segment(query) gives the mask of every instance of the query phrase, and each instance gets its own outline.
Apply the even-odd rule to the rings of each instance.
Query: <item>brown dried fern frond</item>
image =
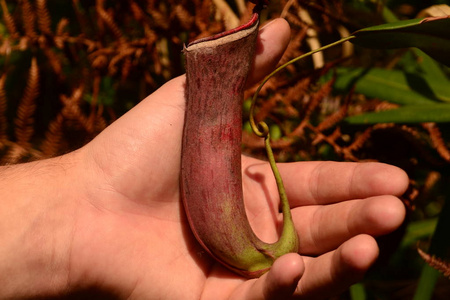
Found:
[[[59,153],[61,145],[60,146],[63,135],[63,128],[64,118],[62,114],[63,113],[59,113],[55,119],[49,124],[48,129],[45,135],[45,139],[41,147],[44,157],[48,158],[54,156]]]
[[[181,25],[181,26],[184,30],[188,30],[192,29],[192,25],[194,24],[195,17],[191,15],[187,9],[184,6],[180,5],[176,5],[174,9],[174,13]]]
[[[342,133],[340,127],[339,127],[335,128],[335,129],[331,135],[329,135],[329,140],[333,141],[334,142],[341,138],[342,138]]]
[[[394,103],[386,102],[388,101],[383,101],[379,103],[375,103],[374,111],[382,111],[394,109],[400,107],[400,105]]]
[[[434,156],[431,152],[429,148],[429,141],[427,144],[424,137],[423,132],[419,131],[418,128],[406,125],[402,125],[396,127],[412,145],[417,153],[418,154],[425,159],[431,164],[437,166],[442,165],[442,161],[438,158]],[[426,123],[421,125],[426,127]],[[438,128],[439,136],[440,132]]]
[[[115,75],[118,69],[117,64],[121,61],[132,56],[136,53],[137,49],[129,47],[125,48],[123,48],[118,51],[117,55],[116,55],[111,59],[108,67],[108,71],[109,75]]]
[[[343,105],[340,106],[339,110],[332,114],[326,118],[316,127],[318,131],[323,131],[328,129],[334,126],[339,122],[343,120],[347,114],[348,109],[353,93],[353,89],[346,97],[344,101]]]
[[[292,32],[291,36],[291,40],[289,44],[280,61],[280,65],[286,63],[290,60],[302,54],[303,54],[300,49],[307,35],[307,31],[308,27],[304,26],[301,30],[297,30]],[[296,70],[297,66],[296,64],[292,64],[287,67],[287,71],[288,70],[292,72]]]
[[[275,96],[270,97],[264,101],[260,107],[256,117],[258,118],[256,119],[262,120],[266,119],[271,113],[273,109],[277,104],[277,103],[282,101],[281,95],[277,94],[273,95]]]
[[[124,59],[121,70],[121,80],[122,82],[126,80],[128,77],[131,71],[133,65],[132,61],[130,57],[128,57]]]
[[[346,148],[346,150],[352,151],[356,151],[362,148],[367,141],[371,138],[372,133],[378,130],[383,130],[395,128],[408,135],[411,135],[411,132],[410,132],[408,127],[402,126],[398,126],[394,123],[380,123],[372,126],[368,128],[360,135],[356,138],[354,140],[351,145]]]
[[[57,48],[62,49],[64,49],[64,44],[67,37],[65,31],[67,27],[69,24],[69,20],[65,18],[62,18],[58,23],[56,27],[56,31],[53,40],[54,38],[54,42]]]
[[[87,14],[83,11],[81,5],[78,0],[72,0],[72,5],[77,21],[79,27],[80,25],[81,32],[88,37],[89,37],[91,32],[92,32],[90,26],[89,27],[89,22],[87,18]]]
[[[66,18],[61,18],[56,27],[56,30],[55,34],[56,36],[60,36],[64,35],[65,30],[69,24],[69,20]]]
[[[18,163],[25,162],[42,158],[42,153],[35,149],[30,148],[26,148],[16,143],[9,141],[3,143],[3,150],[5,150],[4,154],[0,158],[0,165],[10,164],[14,164]]]
[[[87,117],[82,111],[80,105],[82,105],[81,101],[84,91],[84,85],[81,85],[73,90],[72,94],[69,96],[61,95],[60,99],[64,106],[63,108],[53,121],[49,125],[44,140],[41,146],[42,152],[44,157],[50,157],[61,154],[72,149],[68,146],[73,142],[67,140],[65,136],[67,132],[76,131],[83,132],[83,139],[88,140],[97,134],[105,128],[107,124],[101,115],[103,111],[102,109],[95,110],[96,106],[92,106],[91,114]]]
[[[201,32],[203,32],[208,31],[208,27],[210,24],[210,19],[209,17],[211,9],[212,4],[212,0],[208,0],[204,1],[196,1],[195,6],[195,16],[196,16],[194,21],[196,26],[199,30]]]
[[[103,116],[103,112],[104,110],[102,105],[97,111],[97,115],[96,113],[93,117],[94,130],[94,134],[97,134],[104,130],[109,124]]]
[[[21,0],[22,17],[23,25],[25,31],[25,35],[31,39],[33,39],[32,40],[37,38],[37,34],[35,30],[35,25],[36,19],[35,8],[30,4],[28,0]]]
[[[39,92],[39,69],[37,64],[37,60],[34,56],[31,61],[31,65],[29,71],[27,82],[25,88],[24,93],[19,103],[17,111],[17,115],[15,121],[15,134],[18,144],[26,148],[30,146],[29,142],[34,131],[34,121],[33,116],[36,109],[36,105],[35,101],[38,96]]]
[[[50,15],[47,8],[46,0],[36,0],[37,16],[39,29],[43,34],[50,35],[52,34],[51,29],[51,20]]]
[[[320,87],[320,89],[312,94],[304,110],[303,118],[301,122],[288,136],[302,136],[305,126],[310,123],[310,119],[313,113],[319,105],[325,96],[329,94],[332,90],[333,85],[336,79],[331,79]]]
[[[42,46],[41,48],[44,54],[47,58],[47,60],[53,70],[55,74],[59,79],[61,83],[65,80],[65,76],[63,73],[63,65],[61,60],[59,56],[51,47],[47,46]]]
[[[430,194],[432,189],[436,187],[437,183],[441,180],[442,176],[441,173],[440,173],[436,171],[430,171],[427,175],[427,176],[424,182],[421,193],[424,194]]]
[[[430,138],[433,146],[441,157],[442,157],[445,161],[450,162],[450,151],[446,144],[446,143],[442,137],[442,135],[439,128],[437,127],[435,123],[424,123],[423,126],[429,133]]]
[[[132,0],[129,1],[130,8],[135,20],[142,23],[145,17],[145,14],[141,7],[134,1]]]
[[[312,94],[311,99],[309,102],[305,112],[305,118],[309,118],[314,110],[316,109],[318,105],[319,105],[326,95],[330,94],[333,88],[334,82],[335,82],[335,78],[333,78],[321,86],[319,90]]]
[[[450,279],[450,263],[439,258],[433,255],[433,256],[429,254],[424,252],[421,248],[417,248],[417,250],[419,254],[426,263],[443,274],[446,277]]]
[[[159,29],[166,30],[170,28],[170,22],[168,22],[168,15],[163,12],[158,5],[157,1],[147,1],[147,3],[146,12],[150,15],[152,23],[152,27],[156,28],[154,29]]]
[[[373,127],[369,127],[356,137],[350,145],[343,150],[348,153],[352,153],[353,151],[357,151],[363,147],[364,145],[370,138],[374,129]]]
[[[308,124],[308,128],[315,132],[316,134],[315,138],[312,142],[312,145],[317,145],[323,141],[327,142],[333,146],[337,146],[335,142],[342,135],[341,131],[339,127],[334,130],[332,134],[328,136],[323,133],[315,127],[314,127],[310,124]],[[341,153],[340,149],[338,149],[337,153]]]
[[[6,146],[7,150],[5,154],[1,157],[1,162],[0,160],[1,165],[10,164],[15,164],[20,162],[22,158],[26,156],[28,152],[25,148],[15,143],[8,142]]]
[[[139,22],[144,29],[145,36],[147,37],[148,43],[150,45],[154,43],[158,38],[156,33],[155,32],[152,28],[151,22],[142,8],[134,1],[129,1],[130,9],[133,16],[135,20]]]
[[[306,77],[296,81],[294,84],[288,83],[288,86],[285,98],[288,102],[298,101],[307,91],[311,83],[311,79],[310,77]]]
[[[99,21],[100,19],[112,33],[119,43],[119,44],[123,43],[125,39],[120,28],[119,27],[116,23],[112,16],[104,9],[103,4],[104,0],[97,0],[96,3],[96,11],[99,17]]]
[[[76,125],[81,126],[81,128],[89,134],[92,134],[92,127],[90,124],[88,117],[85,116],[80,107],[80,102],[83,92],[83,88],[78,88],[80,89],[75,90],[73,94],[69,97],[62,95],[60,97],[64,107],[62,110],[62,113],[65,119],[74,126]]]
[[[8,10],[7,4],[6,4],[5,0],[0,0],[0,4],[2,8],[3,13],[3,17],[5,24],[5,25],[8,30],[10,34],[13,38],[17,38],[19,35],[14,19],[11,15]]]

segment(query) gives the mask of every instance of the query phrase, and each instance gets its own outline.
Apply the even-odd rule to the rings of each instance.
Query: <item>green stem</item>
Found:
[[[264,138],[265,144],[265,146],[270,166],[274,175],[279,193],[281,205],[282,210],[284,217],[287,217],[286,214],[290,215],[290,208],[282,179],[282,178],[276,165],[276,164],[272,149],[270,145],[270,134],[269,134]]]
[[[258,87],[253,96],[250,110],[249,119],[252,130],[258,136],[264,138],[265,142],[265,147],[269,162],[273,172],[279,193],[284,220],[290,215],[289,205],[284,186],[275,161],[272,149],[270,145],[270,137],[268,125],[262,121],[258,123],[255,122],[254,114],[257,98],[260,91],[266,82],[281,70],[294,63],[313,54],[327,49],[343,43],[351,39],[355,38],[355,36],[350,36],[340,40],[306,53],[295,58],[282,65],[266,76]]]

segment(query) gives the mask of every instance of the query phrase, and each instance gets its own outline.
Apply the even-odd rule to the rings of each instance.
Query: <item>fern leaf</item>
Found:
[[[36,107],[35,101],[39,93],[39,71],[36,58],[34,56],[32,59],[27,82],[24,93],[18,107],[17,112],[17,116],[15,122],[15,133],[18,144],[24,147],[29,147],[29,142],[32,135],[33,135],[34,129],[33,127],[34,121],[33,117]]]
[[[49,126],[48,130],[45,135],[45,139],[41,147],[43,153],[45,157],[51,157],[57,154],[60,148],[60,144],[62,139],[63,133],[64,116],[61,113],[57,115],[56,119],[51,122]]]
[[[50,15],[47,8],[46,1],[47,0],[37,0],[36,3],[37,14],[38,20],[38,26],[40,30],[42,33],[50,35],[51,33],[51,20]]]
[[[27,155],[27,151],[21,146],[15,143],[9,143],[7,152],[1,157],[1,164],[15,164],[20,162],[22,158],[26,156]]]
[[[22,7],[21,5],[22,10],[23,26],[24,26],[25,34],[29,37],[33,39],[37,37],[37,35],[35,29],[35,24],[36,18],[35,11],[33,7],[28,1],[29,0],[22,0]]]
[[[450,151],[446,144],[445,140],[443,138],[440,130],[436,125],[435,123],[427,123],[423,124],[423,126],[429,133],[430,138],[432,142],[432,144],[438,153],[442,158],[448,162],[450,161]]]
[[[124,38],[121,31],[119,27],[115,22],[112,16],[105,11],[102,1],[97,1],[96,10],[100,18],[111,31],[115,37],[119,42],[119,43],[123,42]]]
[[[5,0],[1,0],[0,3],[3,13],[3,17],[5,24],[5,25],[9,32],[12,37],[17,37],[19,36],[16,25],[13,18],[9,12]]]
[[[450,263],[424,252],[422,249],[418,248],[418,252],[424,261],[433,268],[437,270],[443,274],[446,277],[450,279]]]
[[[69,24],[69,20],[66,18],[61,18],[56,27],[56,36],[61,36],[63,35],[66,28]]]
[[[317,126],[317,130],[322,131],[324,131],[336,125],[336,124],[344,119],[347,113],[347,112],[351,97],[352,97],[352,93],[349,93],[345,99],[343,104],[340,109],[326,118]]]

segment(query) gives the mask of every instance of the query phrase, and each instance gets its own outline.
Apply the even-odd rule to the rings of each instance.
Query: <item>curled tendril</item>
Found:
[[[276,164],[272,149],[270,143],[270,133],[269,126],[263,121],[256,123],[254,115],[255,115],[256,102],[258,97],[258,95],[265,83],[277,73],[289,65],[294,63],[313,54],[343,43],[355,37],[356,36],[349,36],[335,42],[314,50],[299,56],[282,65],[266,76],[256,90],[252,98],[249,116],[249,121],[253,132],[259,137],[264,138],[265,148],[270,165],[275,178],[280,198],[281,206],[283,213],[286,209],[290,209],[283,182]]]

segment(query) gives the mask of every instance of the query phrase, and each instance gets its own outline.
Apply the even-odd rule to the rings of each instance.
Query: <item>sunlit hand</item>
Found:
[[[123,298],[138,299],[281,299],[294,295],[316,299],[338,293],[359,280],[378,256],[378,248],[373,236],[389,233],[400,225],[404,217],[404,206],[397,197],[406,190],[407,178],[403,171],[391,166],[372,163],[305,162],[279,165],[280,171],[285,183],[300,241],[300,254],[288,254],[277,260],[270,271],[258,279],[247,280],[232,273],[210,258],[200,247],[191,233],[180,200],[179,187],[180,151],[184,113],[184,76],[170,81],[109,127],[89,144],[73,154],[78,164],[80,196],[70,214],[73,219],[69,263],[68,287],[85,287],[94,286]],[[280,220],[277,191],[269,165],[252,158],[243,157],[243,184],[247,213],[251,224],[258,236],[265,241],[275,241],[277,237],[276,225]],[[289,29],[286,22],[280,19],[261,30],[256,61],[248,82],[254,83],[272,70],[289,42]]]

